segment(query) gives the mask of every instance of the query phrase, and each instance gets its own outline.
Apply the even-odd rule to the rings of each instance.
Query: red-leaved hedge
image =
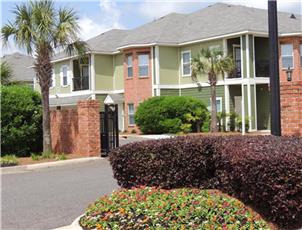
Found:
[[[110,155],[110,160],[114,174],[120,186],[127,188],[143,185],[152,186],[158,186],[164,188],[193,187],[206,188],[215,188],[235,196],[257,208],[269,219],[282,226],[302,225],[302,138],[264,136],[246,137],[239,136],[217,137],[207,137],[189,136],[160,140],[155,140],[128,144],[113,151]]]

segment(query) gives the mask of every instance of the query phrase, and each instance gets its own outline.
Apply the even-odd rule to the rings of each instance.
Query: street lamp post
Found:
[[[270,81],[271,115],[271,134],[277,136],[281,136],[281,130],[280,107],[280,86],[279,77],[278,44],[278,32],[277,9],[277,4],[276,0],[268,0],[268,16],[269,38],[269,42],[270,62],[269,69],[270,77]]]

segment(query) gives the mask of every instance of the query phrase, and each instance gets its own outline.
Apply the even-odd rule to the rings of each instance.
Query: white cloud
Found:
[[[1,37],[0,42],[0,57],[2,57],[4,55],[11,54],[17,52],[21,53],[26,54],[26,51],[25,50],[20,48],[17,46],[16,45],[12,39],[9,39],[9,40],[5,46],[3,46],[3,41]]]
[[[86,40],[95,36],[103,32],[107,31],[111,29],[118,28],[120,29],[125,27],[121,24],[121,13],[120,9],[115,1],[101,0],[100,0],[99,4],[100,8],[100,16],[99,20],[96,18],[93,19],[87,16],[85,16],[79,19],[79,25],[81,29],[81,32],[80,37],[84,40]]]

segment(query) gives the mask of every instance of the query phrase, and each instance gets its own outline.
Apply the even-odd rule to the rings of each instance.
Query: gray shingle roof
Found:
[[[49,103],[51,107],[59,106],[76,105],[79,100],[85,100],[90,98],[92,96],[90,95],[79,95],[79,96],[61,97],[55,98],[51,98],[49,99]]]
[[[268,33],[268,19],[267,10],[260,9],[231,4],[217,3],[190,14],[183,14],[173,13],[131,30],[111,30],[88,40],[87,42],[92,51],[108,53],[112,53],[117,51],[119,47],[131,45],[144,44],[150,44],[154,43],[161,44],[178,45],[187,42],[215,37],[238,32],[248,31]],[[302,33],[302,20],[301,15],[295,15],[296,19],[290,18],[291,13],[278,13],[279,34],[292,33]]]
[[[4,61],[8,63],[13,72],[13,75],[12,80],[14,81],[29,82],[33,82],[33,78],[35,77],[35,73],[33,69],[34,68],[28,68],[33,65],[34,61],[34,58],[30,56],[19,53],[14,53],[10,55],[4,55],[1,59],[1,61]]]

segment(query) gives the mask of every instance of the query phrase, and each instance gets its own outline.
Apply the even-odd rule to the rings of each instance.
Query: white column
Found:
[[[159,45],[155,46],[155,68],[156,66],[155,71],[156,75],[155,84],[158,86],[160,84],[160,71],[159,56],[159,46],[157,46]],[[157,87],[156,90],[156,96],[160,96],[160,91],[159,87]]]
[[[156,96],[154,94],[154,88],[155,90],[154,83],[154,79],[155,81],[154,76],[154,59],[153,61],[154,57],[154,49],[152,45],[151,50],[151,70],[152,84],[152,96]]]
[[[73,92],[74,87],[73,84],[73,77],[74,79],[73,71],[74,73],[73,66],[73,59],[70,59],[69,68],[69,74],[68,78],[69,77],[68,81],[70,81],[70,92]]]
[[[246,64],[247,74],[247,78],[250,78],[250,58],[249,51],[250,53],[249,46],[249,36],[250,35],[246,34]]]
[[[254,102],[255,110],[255,130],[258,130],[257,125],[257,96],[256,91],[257,93],[256,88],[256,86],[258,85],[254,84],[254,100],[255,104]]]
[[[95,55],[93,54],[91,54],[90,63],[90,71],[91,75],[89,81],[90,79],[90,83],[92,94],[92,99],[96,100],[94,99],[96,99],[95,90],[95,82],[96,84],[95,79]]]
[[[248,102],[248,109],[249,125],[249,131],[251,131],[252,127],[252,121],[251,116],[252,118],[251,109],[251,95],[250,82],[248,82],[247,86]]]
[[[223,56],[226,57],[227,55],[228,50],[227,49],[227,39],[223,39]],[[225,72],[224,75],[224,79],[228,78],[228,73]]]
[[[244,89],[244,84],[241,84],[242,98],[242,135],[246,134],[245,133],[245,107],[244,100],[245,102]]]
[[[225,99],[225,111],[228,115],[230,112],[230,108],[229,104],[230,106],[229,97],[229,87],[228,85],[224,85]],[[229,117],[227,116],[225,121],[226,123],[226,130],[228,131],[229,129],[227,124],[229,123]]]

